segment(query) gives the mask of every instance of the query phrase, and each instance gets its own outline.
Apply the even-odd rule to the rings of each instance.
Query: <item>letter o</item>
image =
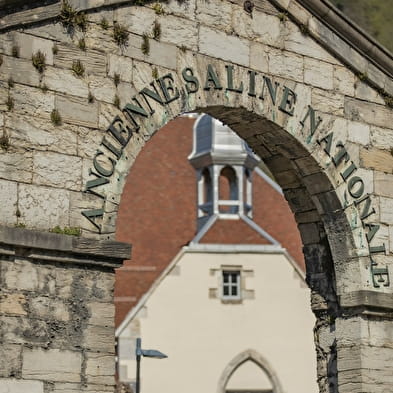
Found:
[[[361,197],[364,192],[364,183],[362,179],[358,176],[354,176],[353,178],[352,176],[348,182],[348,187],[347,185],[348,191],[353,198],[357,199]],[[353,189],[357,183],[361,183],[360,184],[358,189],[354,191]]]

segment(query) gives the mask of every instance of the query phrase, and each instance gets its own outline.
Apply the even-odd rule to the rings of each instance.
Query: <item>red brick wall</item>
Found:
[[[195,119],[179,118],[158,131],[146,145],[139,155],[128,176],[122,197],[117,220],[117,240],[133,243],[132,261],[126,261],[123,267],[116,271],[115,301],[116,307],[116,326],[120,323],[127,313],[147,290],[167,265],[171,262],[182,246],[188,244],[196,234],[196,178],[194,169],[189,163],[187,158],[192,149],[192,127]],[[254,220],[265,230],[282,244],[298,262],[300,266],[304,267],[301,242],[293,216],[284,198],[261,178],[254,175]],[[206,235],[202,242],[250,244],[267,244],[266,240],[262,238],[248,227],[244,222],[220,221]]]

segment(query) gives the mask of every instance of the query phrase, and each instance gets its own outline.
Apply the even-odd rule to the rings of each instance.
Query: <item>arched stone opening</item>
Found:
[[[276,374],[271,366],[267,360],[260,354],[256,351],[252,349],[248,349],[234,357],[228,364],[223,371],[220,377],[218,382],[217,393],[225,393],[229,381],[235,372],[245,363],[250,361],[256,364],[266,376],[269,380],[272,388],[272,393],[283,393],[283,388],[282,390],[281,384]]]

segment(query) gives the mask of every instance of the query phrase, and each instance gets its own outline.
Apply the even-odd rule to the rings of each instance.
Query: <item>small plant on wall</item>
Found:
[[[14,101],[13,99],[9,94],[6,101],[6,106],[9,112],[10,111],[14,108]]]
[[[114,23],[113,37],[118,46],[125,46],[128,42],[129,33],[128,32],[124,26],[117,23]]]
[[[150,51],[150,45],[149,38],[147,34],[143,34],[142,39],[141,50],[144,55],[148,55]]]
[[[76,25],[80,30],[85,31],[87,27],[87,22],[88,22],[86,14],[82,12],[77,11],[67,0],[64,0],[61,7],[60,16],[60,20],[63,25],[68,31],[68,32],[72,33]]]
[[[10,145],[9,137],[7,133],[4,131],[3,130],[3,134],[0,138],[0,148],[5,151],[7,151],[9,149]]]
[[[85,71],[85,69],[81,61],[79,60],[74,60],[72,66],[72,70],[77,76],[81,77],[84,75]]]
[[[118,95],[115,95],[113,103],[116,108],[120,109],[120,97],[119,99]]]
[[[161,36],[161,26],[160,24],[157,20],[154,22],[152,34],[154,39],[159,40]]]
[[[51,121],[53,125],[58,126],[62,124],[62,120],[59,111],[57,109],[53,109],[51,113]]]
[[[46,65],[46,57],[44,53],[39,50],[34,54],[32,56],[32,63],[39,73],[43,73],[45,69]]]
[[[104,17],[103,17],[100,22],[100,25],[102,29],[107,30],[109,28],[109,24],[106,18]]]
[[[13,45],[11,49],[11,54],[13,57],[18,58],[19,56],[19,47],[17,45]]]

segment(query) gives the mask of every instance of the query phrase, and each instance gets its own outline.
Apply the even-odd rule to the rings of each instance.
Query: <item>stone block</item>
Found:
[[[304,58],[304,82],[323,89],[332,90],[333,88],[333,65],[313,59],[309,58]]]
[[[21,372],[21,361],[22,345],[2,344],[0,347],[0,377],[3,378],[12,377],[16,377],[20,376]],[[0,391],[2,391],[1,382],[4,380],[0,380]]]
[[[393,146],[393,130],[386,128],[381,128],[372,126],[370,131],[371,135],[370,137],[372,145],[377,148],[386,150],[390,150],[391,146]]]
[[[344,105],[345,105],[345,113],[346,117],[352,120],[365,122],[374,125],[381,127],[385,127],[390,126],[391,122],[392,114],[392,110],[385,106],[371,103],[364,101],[359,100],[346,97]]]
[[[42,381],[38,381],[14,379],[0,379],[0,393],[44,393],[44,385]]]
[[[219,58],[241,65],[248,66],[249,64],[249,59],[250,49],[249,44],[246,40],[233,36],[226,35],[225,33],[202,26],[200,28],[200,36],[199,45],[200,53]]]
[[[0,296],[0,313],[6,314],[21,315],[27,315],[26,308],[25,310],[26,298],[24,294],[18,293],[2,293]]]
[[[114,387],[111,385],[104,385],[88,384],[84,383],[82,387],[81,384],[67,383],[55,383],[52,393],[82,393],[80,392],[96,393],[109,392],[113,393]]]
[[[245,12],[243,6],[234,6],[232,28],[236,35],[271,46],[280,47],[283,39],[283,33],[282,31],[283,27],[278,17],[264,13],[254,9],[252,16]]]
[[[130,7],[119,8],[114,11],[114,18],[118,23],[126,28],[130,32],[140,35],[146,34],[150,35],[153,27],[154,22],[158,17],[153,9],[145,7],[137,7],[128,8]]]
[[[88,97],[88,85],[87,80],[81,77],[76,76],[73,71],[54,67],[48,67],[44,74],[43,83],[51,90],[61,93],[86,98]],[[83,101],[87,103],[87,98]],[[58,108],[61,112],[62,108]]]
[[[192,50],[197,50],[198,40],[198,23],[195,21],[168,15],[163,18],[159,18],[157,22],[161,24],[161,34],[160,41],[165,42],[179,46],[179,47],[184,46]]]
[[[115,311],[113,303],[108,303],[94,302],[87,305],[89,311],[90,317],[89,322],[88,320],[89,325],[95,325],[108,327],[113,326],[114,317]]]
[[[393,175],[384,173],[383,172],[375,171],[374,179],[375,183],[375,194],[383,196],[393,198]]]
[[[342,116],[344,113],[344,96],[339,93],[333,93],[317,88],[312,88],[312,107],[316,110],[327,113]]]
[[[17,221],[16,213],[17,211],[17,183],[5,180],[0,180],[0,204],[2,207],[2,224],[14,225]]]
[[[383,99],[377,91],[369,86],[368,84],[360,81],[356,81],[355,86],[355,97],[359,99],[371,102],[374,102],[383,105],[385,103]]]
[[[30,183],[32,180],[32,171],[33,167],[32,158],[32,152],[14,152],[10,150],[4,154],[0,154],[0,177],[4,179],[17,181],[22,182]]]
[[[115,358],[112,354],[98,353],[94,353],[88,352],[86,355],[86,378],[88,383],[100,384],[107,385],[114,385],[115,363]]]
[[[113,78],[116,73],[120,76],[120,80],[127,82],[132,82],[133,63],[132,59],[114,54],[109,54],[108,59],[108,75]]]
[[[34,116],[17,114],[11,113],[7,120],[7,127],[10,131],[12,143],[17,146],[27,149],[46,150],[55,151],[67,154],[76,155],[77,151],[77,142],[78,128],[70,125],[54,126],[49,120],[49,116],[42,118]]]
[[[114,103],[114,99],[117,93],[117,89],[112,79],[106,78],[101,78],[95,77],[97,78],[92,79],[89,85],[90,91],[96,100],[106,102],[112,104]]]
[[[393,225],[393,198],[380,197],[380,221],[389,225]]]
[[[373,148],[367,149],[364,148],[360,150],[360,155],[361,165],[365,167],[388,173],[392,173],[393,167],[393,157],[390,151],[375,149]]]
[[[38,184],[67,189],[78,191],[81,190],[82,159],[76,156],[71,156],[57,153],[47,152],[35,152],[33,161],[34,167],[33,183]],[[62,176],[58,176],[60,172]]]
[[[303,57],[284,51],[280,51],[275,49],[271,49],[268,56],[269,58],[269,72],[274,75],[278,75],[288,79],[292,79],[296,81],[303,82]]]
[[[19,207],[21,214],[20,221],[26,224],[30,228],[44,229],[47,230],[58,226],[62,227],[69,226],[69,193],[67,190],[45,187],[41,186],[21,184],[19,187]],[[36,217],[40,217],[39,221]]]
[[[53,294],[55,291],[55,287],[54,274],[53,270],[45,266],[25,260],[16,258],[12,264],[4,264],[3,276],[5,288],[9,290],[31,291],[40,292],[44,292],[47,294]]]
[[[354,90],[355,76],[351,71],[344,67],[338,66],[334,66],[333,77],[333,86],[335,90],[340,92],[343,94],[350,96],[354,96]]]
[[[269,64],[269,58],[267,50],[265,46],[261,44],[252,42],[250,45],[250,66],[251,68],[259,70],[260,72],[267,73],[269,70],[268,66]]]
[[[101,326],[89,325],[84,334],[84,347],[89,350],[93,351],[97,351],[111,353],[113,354],[115,350],[115,346],[114,327],[105,327]]]
[[[14,38],[14,44],[19,47],[19,54],[20,58],[25,58],[31,61],[32,55],[40,51],[45,55],[45,64],[49,65],[53,65],[53,55],[52,48],[54,43],[50,40],[37,37],[33,35],[16,32]]]
[[[46,350],[38,348],[28,349],[30,348],[25,348],[23,352],[23,357],[22,376],[26,379],[38,379],[44,381],[81,382],[82,362],[82,358],[81,354],[77,352],[54,349],[50,349]]]
[[[232,9],[233,5],[230,3],[225,3],[221,2],[219,3],[212,1],[207,2],[203,1],[204,2],[199,2],[196,11],[196,18],[200,23],[211,27],[220,30],[228,32],[231,27],[232,21]]]
[[[100,51],[104,51],[107,53],[112,53],[121,54],[121,50],[115,41],[113,37],[113,30],[111,29],[104,30],[99,26],[94,24],[90,25],[85,35],[85,43],[88,48],[96,49]]]
[[[348,139],[353,142],[358,143],[362,145],[368,145],[370,142],[370,128],[367,124],[356,122],[349,121],[348,124]]]
[[[27,86],[18,86],[18,88],[12,90],[10,94],[14,101],[14,111],[20,113],[31,116],[33,112],[35,116],[39,116],[49,118],[48,114],[53,110],[54,106],[54,94],[51,92],[47,92],[45,93],[38,89]]]
[[[76,45],[70,45],[58,44],[58,53],[56,54],[54,63],[57,69],[66,68],[71,69],[72,65],[75,60],[80,60],[83,65],[85,69],[85,74],[88,75],[100,76],[102,77],[106,75],[106,57],[103,53],[89,48],[85,51],[80,50]]]
[[[2,73],[2,77],[6,80],[12,78],[15,83],[17,83],[34,86],[40,86],[40,75],[37,71],[32,64],[31,59],[27,60],[23,59],[6,56],[3,56],[3,63],[1,67]]]
[[[67,305],[63,301],[56,299],[50,298],[47,296],[37,296],[31,298],[29,302],[29,310],[32,316],[45,320],[52,319],[65,322],[70,320],[70,314]]]
[[[87,99],[83,99],[71,96],[56,96],[55,104],[62,118],[63,122],[67,122],[72,123],[78,125],[89,127],[96,128],[98,124],[98,102],[88,103]]]

